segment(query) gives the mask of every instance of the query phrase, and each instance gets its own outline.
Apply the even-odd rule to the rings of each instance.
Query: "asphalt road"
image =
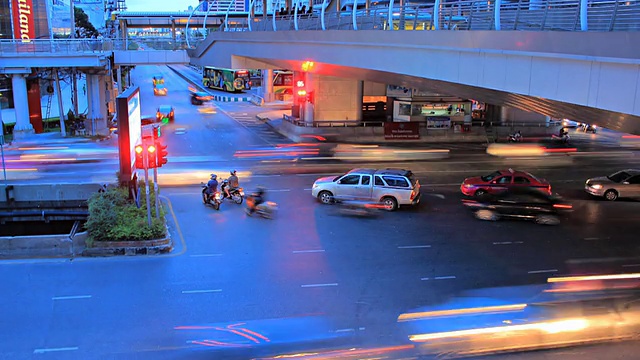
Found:
[[[485,155],[443,161],[399,164],[413,169],[423,185],[423,204],[372,218],[338,216],[334,207],[321,205],[310,196],[310,188],[316,177],[338,173],[354,166],[379,164],[324,164],[229,162],[238,147],[264,146],[264,140],[223,113],[205,115],[189,112],[188,96],[172,86],[179,81],[166,72],[169,98],[152,98],[150,75],[164,69],[138,67],[133,76],[143,89],[143,113],[168,100],[184,96],[184,104],[176,105],[176,124],[166,140],[177,157],[200,159],[161,169],[174,186],[160,186],[169,212],[169,227],[177,248],[170,255],[154,257],[10,260],[0,262],[0,359],[86,359],[99,358],[122,359],[241,359],[285,353],[358,347],[385,347],[384,356],[397,359],[400,355],[386,347],[409,345],[396,319],[400,313],[422,306],[436,304],[466,289],[544,283],[548,277],[580,272],[631,272],[640,267],[640,250],[637,243],[638,201],[605,202],[589,198],[582,190],[585,178],[640,164],[632,154],[597,154],[587,157],[556,157],[544,159],[492,159]],[[475,219],[460,203],[459,185],[463,178],[511,166],[525,169],[550,181],[555,191],[570,200],[576,209],[570,220],[553,228],[515,221],[483,222]],[[242,206],[226,202],[218,212],[202,204],[196,179],[219,167],[222,176],[230,166],[239,168],[241,184],[248,190],[262,184],[269,189],[268,197],[281,207],[274,221],[245,216]],[[624,343],[501,356],[490,359],[599,359],[636,358],[638,344]],[[91,171],[91,163],[73,169]],[[220,156],[220,161],[207,161],[207,156]],[[180,135],[177,127],[189,129]]]

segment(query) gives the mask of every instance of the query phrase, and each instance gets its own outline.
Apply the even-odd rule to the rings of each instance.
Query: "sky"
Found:
[[[190,5],[195,7],[198,3],[198,0],[126,0],[127,10],[128,11],[142,12],[147,11],[186,11]]]

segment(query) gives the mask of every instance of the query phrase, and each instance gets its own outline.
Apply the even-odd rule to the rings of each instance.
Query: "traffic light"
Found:
[[[138,144],[135,148],[135,167],[138,169],[144,169],[143,152],[143,146]]]
[[[155,143],[156,157],[156,163],[155,163],[157,167],[161,167],[168,162],[167,157],[168,153],[166,145],[163,145],[160,139],[156,139]]]
[[[156,168],[157,166],[157,161],[156,148],[154,144],[149,144],[147,147],[148,164],[148,168]]]

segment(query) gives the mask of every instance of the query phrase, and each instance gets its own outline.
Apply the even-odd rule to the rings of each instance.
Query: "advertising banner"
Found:
[[[32,0],[12,0],[13,19],[14,39],[18,40],[22,40],[22,42],[29,42],[36,38],[35,29],[33,5]]]
[[[384,125],[384,132],[385,140],[411,140],[420,138],[419,127],[420,122],[385,122]]]

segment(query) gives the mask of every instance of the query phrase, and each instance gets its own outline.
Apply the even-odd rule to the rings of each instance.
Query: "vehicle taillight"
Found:
[[[553,206],[554,208],[565,209],[572,209],[572,205],[562,204],[554,204]]]

